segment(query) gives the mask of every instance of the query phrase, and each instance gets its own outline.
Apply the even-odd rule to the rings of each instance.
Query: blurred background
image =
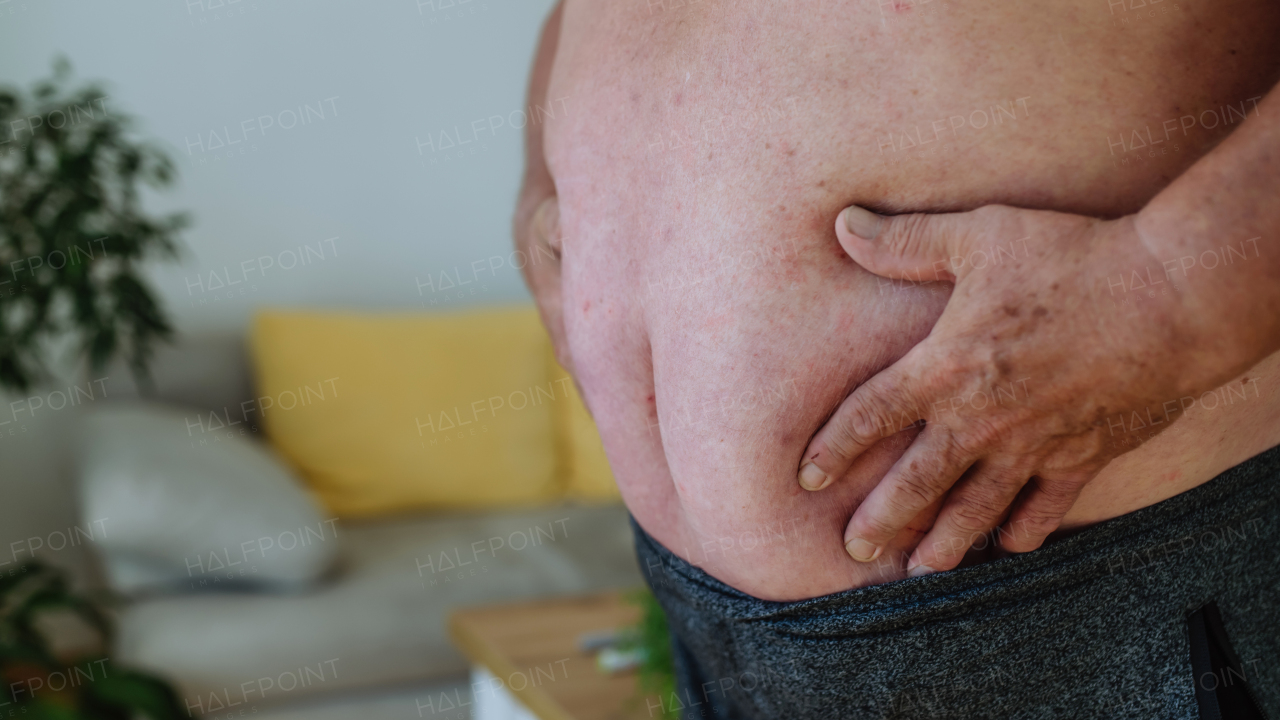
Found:
[[[184,236],[181,262],[160,264],[148,273],[181,330],[244,330],[255,305],[278,304],[368,309],[414,309],[424,304],[414,279],[511,251],[510,221],[522,164],[522,132],[505,124],[511,113],[525,109],[525,88],[539,29],[551,6],[550,0],[408,0],[378,4],[284,0],[159,0],[86,6],[54,0],[0,1],[0,64],[6,84],[23,86],[49,76],[53,59],[65,55],[79,79],[102,81],[108,108],[137,116],[139,134],[164,146],[176,162],[180,180],[174,190],[154,198],[153,209],[190,211],[196,222]],[[253,295],[234,302],[206,303],[185,282],[199,274],[334,237],[338,258],[263,281]],[[467,303],[525,302],[527,295],[517,271],[496,272],[483,295],[467,296]],[[485,120],[473,144],[440,150],[440,133],[469,141],[471,122]],[[489,132],[488,118],[502,116],[505,125]],[[310,117],[289,118],[300,106],[311,106]],[[434,136],[438,148],[418,147]]]
[[[0,132],[0,261],[0,599],[23,610],[0,623],[1,710],[39,718],[54,705],[90,717],[192,717],[617,717],[667,712],[630,701],[634,681],[596,670],[599,649],[643,608],[607,592],[640,586],[627,521],[590,420],[549,348],[520,275],[509,229],[521,173],[528,71],[550,0],[397,0],[385,3],[283,0],[158,0],[88,4],[57,0],[0,0],[0,84],[11,96]],[[139,193],[136,212],[156,223],[150,230],[83,205],[98,131],[119,133],[117,160],[143,144],[153,147],[160,188],[118,171],[106,185]],[[559,622],[571,618],[543,652],[512,660],[501,638]],[[553,603],[472,617],[458,611],[532,599]],[[140,382],[129,361],[139,331],[156,349],[134,362],[152,381]],[[53,91],[39,95],[61,57],[69,67]],[[62,623],[36,619],[40,608],[63,611]],[[549,111],[572,112],[571,98]]]

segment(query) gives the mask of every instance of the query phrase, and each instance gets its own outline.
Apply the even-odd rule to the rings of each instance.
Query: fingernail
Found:
[[[872,241],[877,236],[881,222],[880,216],[858,206],[850,206],[844,210],[844,218],[847,230],[861,238]]]
[[[876,559],[880,554],[883,549],[861,538],[855,538],[846,543],[846,550],[857,562],[870,562]]]
[[[798,479],[801,486],[808,490],[817,490],[822,488],[827,480],[827,475],[813,463],[807,463],[800,469]]]
[[[933,568],[927,565],[920,564],[908,568],[908,575],[911,577],[919,577],[937,572]]]

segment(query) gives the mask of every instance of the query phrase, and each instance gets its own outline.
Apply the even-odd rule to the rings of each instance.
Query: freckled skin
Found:
[[[567,0],[547,97],[568,99],[569,112],[547,121],[542,138],[560,209],[565,348],[598,425],[626,503],[642,526],[667,547],[734,587],[765,599],[798,599],[901,578],[906,554],[930,526],[936,507],[922,514],[877,563],[854,564],[840,543],[847,518],[907,445],[917,427],[888,438],[856,464],[845,480],[819,494],[800,490],[794,475],[809,438],[853,387],[900,357],[927,335],[949,297],[950,286],[886,282],[855,266],[836,243],[832,226],[839,210],[854,203],[885,212],[964,210],[995,202],[1110,218],[1135,211],[1221,137],[1206,129],[1185,139],[1182,151],[1115,168],[1106,137],[1178,116],[1181,108],[1209,108],[1263,94],[1275,80],[1280,15],[1262,2],[1229,0],[1230,7],[1191,5],[1148,26],[1114,27],[1105,3],[936,2],[916,7],[897,2],[883,19],[875,3],[828,2],[803,10],[777,2],[696,3],[650,14],[646,3]],[[1087,489],[1063,525],[1069,529],[1113,517],[1178,494],[1280,441],[1280,363],[1275,356],[1250,372],[1250,401],[1192,415],[1107,468]],[[1029,110],[1013,121],[907,149],[884,149],[884,137],[1025,96]],[[1030,302],[1005,308],[1013,333],[1020,323],[1071,323]],[[1229,37],[1240,54],[1223,66],[1210,37]],[[1165,363],[1170,358],[1133,358],[1134,362]]]

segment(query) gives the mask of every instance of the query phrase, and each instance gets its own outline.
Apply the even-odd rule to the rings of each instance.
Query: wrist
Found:
[[[1223,241],[1221,230],[1213,228],[1211,216],[1190,205],[1173,206],[1157,198],[1132,217],[1130,225],[1136,243],[1143,248],[1155,273],[1173,289],[1173,300],[1160,317],[1169,338],[1170,362],[1178,362],[1184,392],[1200,392],[1218,386],[1250,368],[1276,349],[1267,339],[1267,323],[1257,321],[1276,312],[1258,304],[1259,294],[1249,289],[1255,279],[1242,259],[1253,260],[1261,256],[1257,238],[1236,238],[1234,242]]]

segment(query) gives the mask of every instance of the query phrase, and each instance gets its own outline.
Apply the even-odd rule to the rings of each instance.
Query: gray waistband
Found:
[[[699,698],[709,706],[719,703],[721,717],[983,717],[1003,705],[1002,717],[1048,718],[1114,716],[1195,718],[1196,714],[1185,627],[1186,614],[1210,599],[1218,602],[1239,653],[1259,677],[1257,690],[1274,715],[1280,702],[1280,572],[1280,448],[1273,448],[1196,488],[1158,504],[1097,525],[1034,552],[945,573],[862,588],[797,602],[769,602],[739,592],[679,558],[635,526],[637,553],[651,587],[667,611],[678,653],[684,653],[685,698],[670,698],[688,707]]]

